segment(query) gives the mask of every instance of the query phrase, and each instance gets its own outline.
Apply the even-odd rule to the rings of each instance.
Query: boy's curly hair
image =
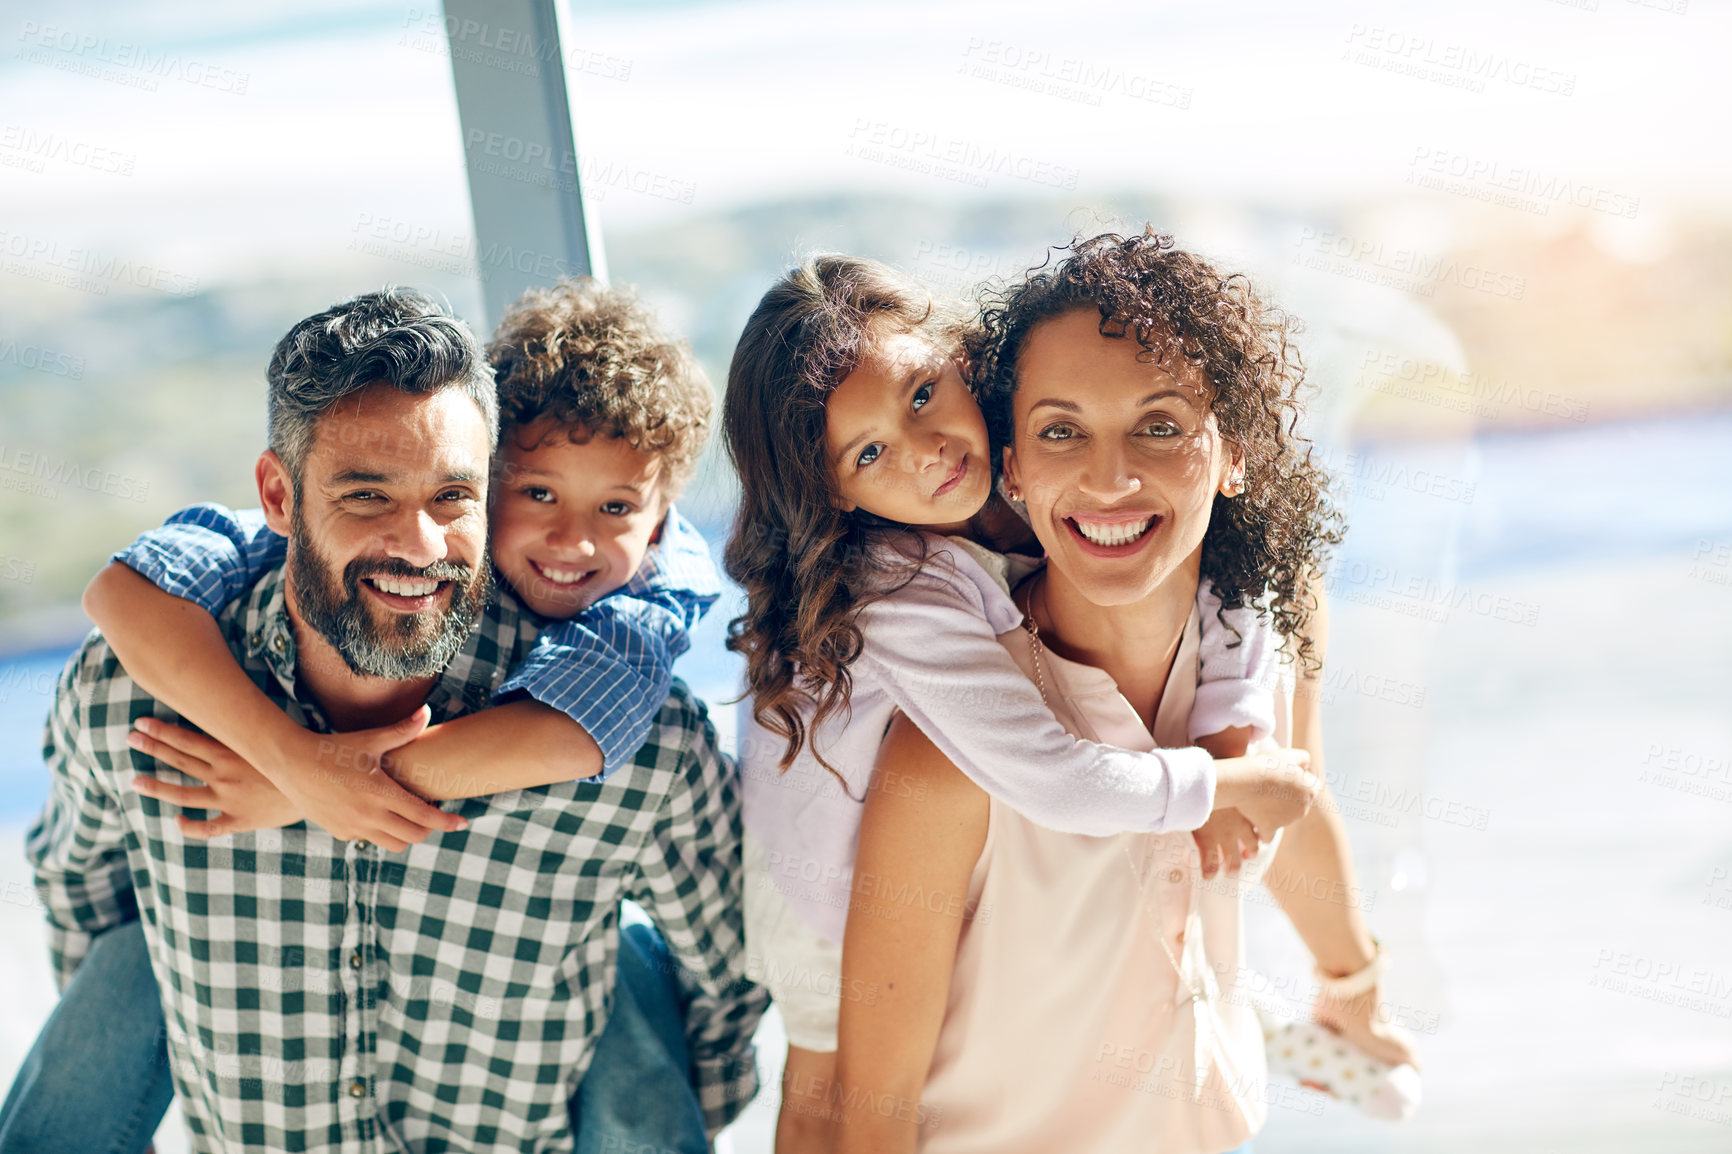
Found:
[[[1148,225],[1140,236],[1105,234],[1053,250],[1067,254],[1056,266],[1036,270],[1024,281],[986,296],[977,328],[969,336],[970,360],[997,461],[1012,438],[1012,397],[1017,387],[1018,359],[1031,331],[1043,322],[1078,309],[1098,310],[1102,335],[1133,337],[1142,347],[1140,359],[1156,362],[1179,355],[1201,367],[1212,389],[1211,408],[1225,443],[1243,454],[1245,491],[1233,499],[1217,494],[1202,547],[1201,575],[1210,581],[1224,611],[1254,604],[1267,613],[1304,670],[1318,667],[1305,628],[1316,605],[1310,583],[1323,571],[1328,551],[1343,539],[1343,519],[1327,494],[1327,472],[1312,459],[1311,445],[1296,429],[1301,410],[1302,360],[1291,339],[1299,322],[1258,295],[1244,275],[1225,275]]]
[[[607,288],[588,277],[564,279],[550,289],[531,289],[512,304],[485,350],[496,375],[502,427],[509,429],[548,418],[563,432],[620,437],[633,447],[663,457],[667,496],[674,497],[693,474],[708,435],[714,401],[707,377],[685,342],[669,338],[629,288]]]

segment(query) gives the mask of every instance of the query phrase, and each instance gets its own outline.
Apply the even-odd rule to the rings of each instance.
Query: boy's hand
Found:
[[[1254,826],[1261,841],[1269,841],[1278,829],[1297,821],[1308,813],[1321,787],[1321,782],[1308,771],[1310,756],[1305,749],[1278,749],[1216,762],[1217,782],[1216,809],[1237,808]]]
[[[1255,854],[1259,847],[1258,832],[1251,821],[1237,808],[1215,810],[1204,825],[1192,833],[1200,855],[1202,873],[1205,879],[1211,879],[1224,867],[1229,875],[1238,875],[1243,863]]]
[[[424,706],[400,722],[373,729],[321,735],[304,730],[284,752],[272,776],[290,800],[299,807],[304,816],[340,840],[369,840],[392,852],[400,852],[434,832],[453,832],[465,828],[468,823],[429,804],[396,782],[381,764],[387,754],[417,737],[428,725],[430,711]]]
[[[205,783],[202,787],[170,784],[143,773],[134,777],[133,786],[141,794],[185,808],[220,811],[220,817],[196,821],[181,813],[176,820],[185,835],[202,840],[233,833],[292,825],[304,819],[302,813],[262,774],[223,745],[202,734],[152,718],[140,718],[127,738],[130,747]]]

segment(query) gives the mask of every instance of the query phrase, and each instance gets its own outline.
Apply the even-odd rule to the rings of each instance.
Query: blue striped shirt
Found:
[[[702,535],[670,506],[660,537],[630,580],[569,619],[543,621],[538,641],[498,688],[495,701],[522,693],[569,716],[593,738],[604,754],[603,778],[629,762],[645,740],[672,687],[672,662],[689,648],[688,634],[721,594],[720,580]],[[267,527],[261,510],[234,511],[215,503],[202,503],[177,512],[160,528],[148,531],[111,557],[143,575],[166,592],[199,605],[214,616],[230,602],[246,594],[264,574],[285,560],[287,540]]]

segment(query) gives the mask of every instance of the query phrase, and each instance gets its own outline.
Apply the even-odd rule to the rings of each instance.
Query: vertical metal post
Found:
[[[571,82],[566,63],[571,42],[558,0],[444,0],[445,24],[463,135],[475,233],[475,246],[488,328],[496,324],[508,305],[528,287],[550,285],[565,276],[591,275],[606,280],[606,264],[596,219],[587,211],[570,107]]]

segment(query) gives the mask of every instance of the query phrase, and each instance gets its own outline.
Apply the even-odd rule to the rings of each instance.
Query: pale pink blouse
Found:
[[[1232,1150],[1264,1123],[1266,1071],[1261,1030],[1238,985],[1243,964],[1238,879],[1201,879],[1198,855],[1189,832],[1091,836],[1058,832],[1035,824],[992,796],[987,840],[973,873],[946,1013],[922,1099],[926,1118],[920,1148],[928,1154],[1124,1154],[1135,1151],[1194,1154]],[[1132,751],[1182,744],[1199,674],[1199,621],[1194,611],[1157,712],[1152,736],[1106,672],[1041,652],[1047,696],[1068,733]],[[999,639],[1025,674],[1034,679],[1033,649],[1020,628]],[[1277,690],[1275,741],[1290,740],[1287,696]]]
[[[834,942],[843,940],[864,800],[886,727],[900,711],[981,789],[1054,828],[1087,834],[1195,829],[1213,808],[1214,763],[1192,739],[1240,725],[1267,736],[1272,724],[1267,705],[1276,674],[1279,640],[1269,620],[1248,607],[1225,612],[1205,580],[1199,588],[1203,657],[1190,725],[1179,724],[1158,747],[1146,738],[1130,750],[1079,738],[1086,730],[1065,731],[1043,707],[1035,688],[1007,657],[997,636],[1017,629],[1023,618],[1003,584],[1005,560],[961,540],[929,536],[930,562],[894,595],[870,604],[858,618],[866,645],[854,667],[848,708],[817,729],[786,771],[780,765],[786,741],[755,724],[750,700],[742,702],[739,756],[744,824],[765,846],[773,882],[806,924]]]

